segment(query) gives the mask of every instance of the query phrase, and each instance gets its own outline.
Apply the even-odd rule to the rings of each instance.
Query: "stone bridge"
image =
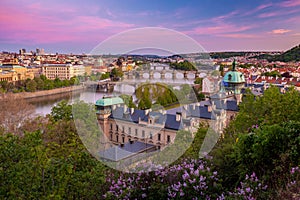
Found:
[[[133,71],[125,72],[123,78],[124,80],[141,79],[149,79],[151,80],[156,78],[157,79],[162,79],[160,80],[169,79],[181,79],[177,77],[177,74],[181,74],[183,75],[183,79],[197,79],[195,78],[206,76],[208,73],[209,72],[205,70],[197,71],[192,71],[172,70],[141,70],[139,71]],[[166,77],[167,74],[169,74],[169,78]],[[144,77],[145,74],[148,78]],[[153,76],[155,75],[156,77]],[[158,75],[159,77],[156,76]]]

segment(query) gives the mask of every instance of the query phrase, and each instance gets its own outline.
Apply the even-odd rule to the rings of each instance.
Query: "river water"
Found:
[[[58,94],[49,96],[37,97],[38,98],[27,99],[28,103],[29,103],[35,106],[35,113],[38,115],[42,115],[44,116],[51,113],[51,111],[52,107],[56,105],[59,102],[63,100],[67,100],[70,104],[77,100],[81,100],[87,103],[94,103],[99,99],[104,97],[102,96],[115,96],[116,94],[101,93],[87,90],[83,90],[81,91],[77,91],[69,93]]]

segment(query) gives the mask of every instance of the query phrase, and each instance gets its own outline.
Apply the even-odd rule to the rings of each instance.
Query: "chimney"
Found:
[[[149,110],[150,109],[145,109],[147,110],[144,110],[146,116],[147,114],[148,116]]]
[[[150,111],[151,113],[152,109],[146,109],[145,111],[145,115],[148,115],[149,113]]]
[[[134,112],[134,108],[130,108],[130,113],[133,114]]]
[[[198,102],[197,101],[196,106],[200,106],[200,102]]]
[[[186,110],[183,109],[182,114],[182,119],[186,119]],[[194,108],[194,110],[195,110],[195,109]]]
[[[127,110],[127,105],[125,103],[123,107],[124,111],[123,110],[124,114]]]
[[[180,112],[176,112],[176,120],[177,122],[181,120],[181,113]]]
[[[213,106],[209,105],[206,107],[208,108],[208,112],[212,112],[212,107]]]

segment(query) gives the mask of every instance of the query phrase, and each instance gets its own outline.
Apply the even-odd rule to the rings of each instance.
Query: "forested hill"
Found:
[[[274,56],[269,60],[272,61],[280,61],[285,62],[296,61],[300,61],[300,45],[296,46],[289,50],[279,55]]]
[[[298,45],[278,55],[264,54],[262,54],[257,56],[251,57],[253,58],[262,59],[266,59],[271,62],[274,61],[290,62],[293,61],[300,61],[300,45]]]

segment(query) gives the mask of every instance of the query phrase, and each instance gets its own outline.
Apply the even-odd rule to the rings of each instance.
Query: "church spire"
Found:
[[[234,58],[232,65],[232,71],[236,71],[235,68],[236,62],[235,64],[236,60]]]

